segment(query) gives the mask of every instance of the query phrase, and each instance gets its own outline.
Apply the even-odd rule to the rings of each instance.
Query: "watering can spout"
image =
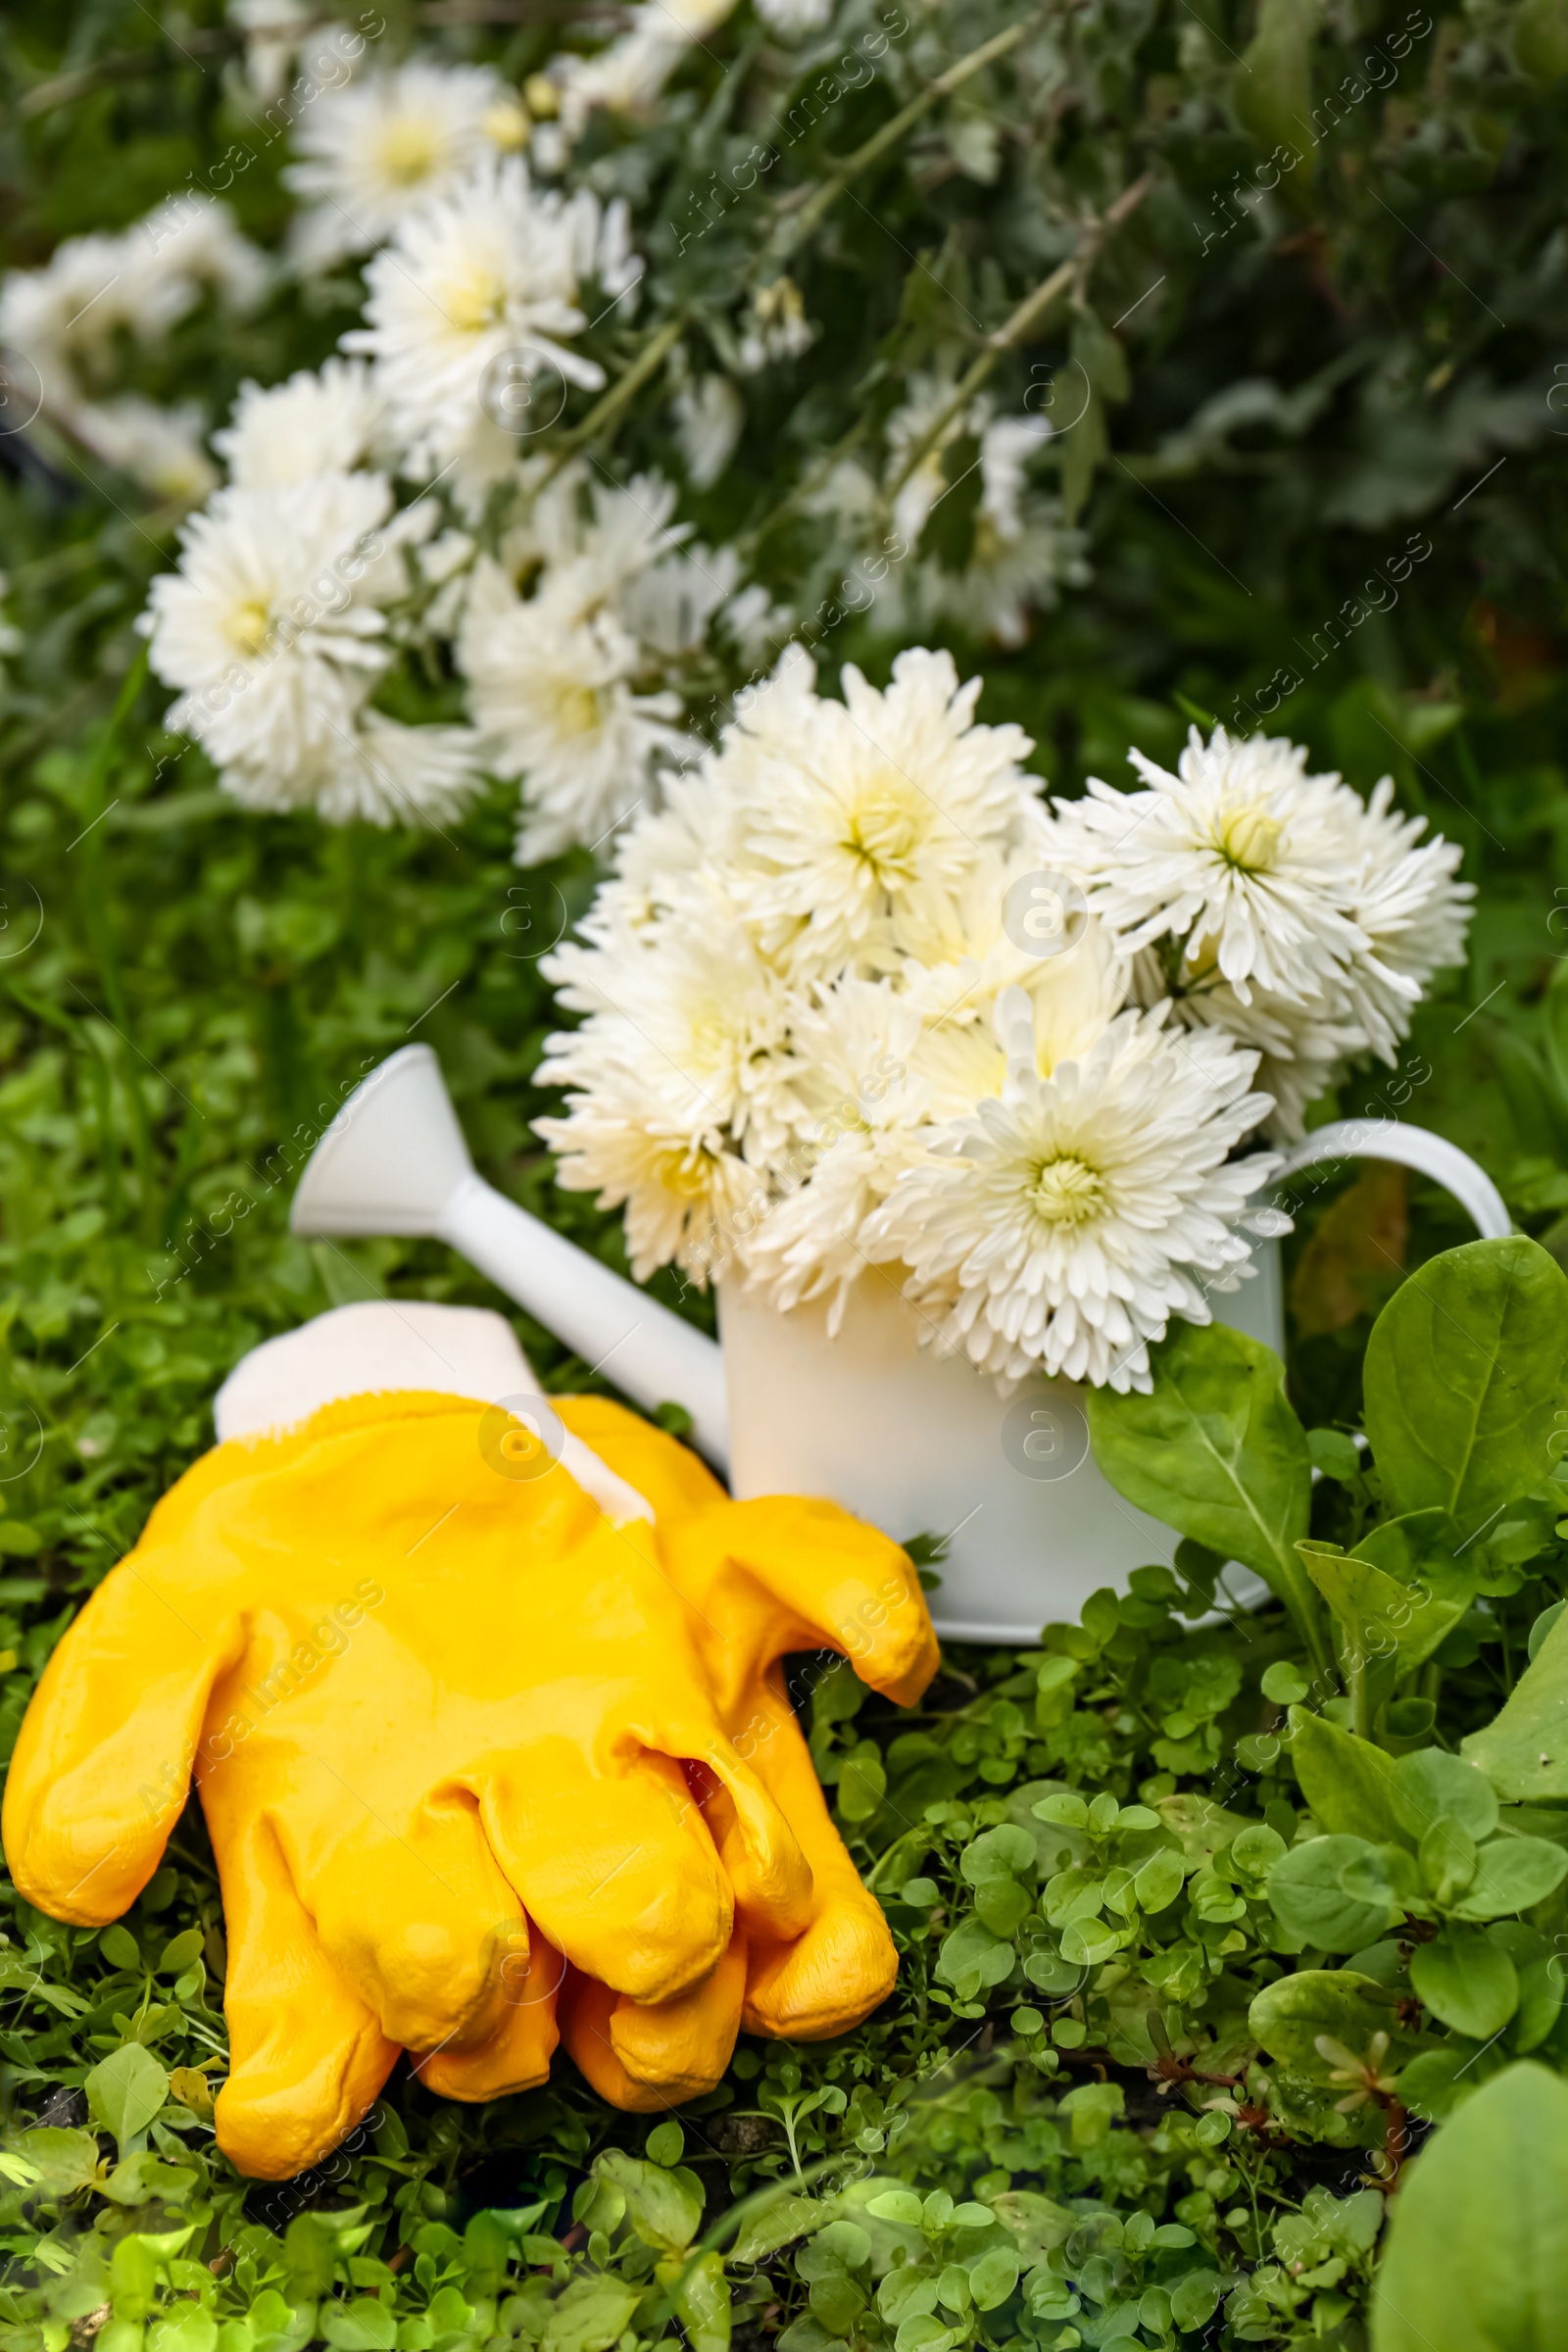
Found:
[[[729,1454],[722,1358],[717,1345],[487,1184],[474,1169],[435,1055],[428,1046],[413,1044],[377,1067],[346,1101],[307,1163],[292,1203],[290,1226],[300,1236],[416,1236],[438,1238],[459,1251],[580,1357],[648,1410],[672,1400],[691,1414],[696,1446],[721,1471]]]

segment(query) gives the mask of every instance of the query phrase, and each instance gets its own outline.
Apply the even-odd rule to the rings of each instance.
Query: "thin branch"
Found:
[[[1037,24],[1036,18],[1021,19],[950,67],[839,166],[823,182],[789,192],[779,203],[780,226],[768,248],[773,258],[783,259],[814,229],[851,181],[882,158],[923,115],[983,69],[1015,47]]]
[[[539,487],[554,479],[570,458],[612,423],[641,387],[653,376],[687,328],[688,318],[683,312],[664,321],[624,373],[607,389],[584,417],[561,438],[552,464]]]
[[[1083,281],[1108,235],[1140,205],[1152,184],[1152,173],[1145,172],[1114,201],[1104,214],[1087,226],[1077,252],[1050,274],[985,341],[985,345],[924,434],[915,442],[886,496],[890,502],[931,452],[941,444],[954,421],[962,416],[1000,362],[1038,326],[1054,303],[1076,281]]]

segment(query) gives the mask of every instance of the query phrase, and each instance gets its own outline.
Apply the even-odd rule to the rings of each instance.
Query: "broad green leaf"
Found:
[[[140,1952],[134,1937],[122,1925],[117,1923],[106,1929],[99,1937],[99,1949],[114,1969],[134,1972],[139,1971],[142,1965]]]
[[[83,2085],[91,2112],[114,2135],[123,2156],[130,2141],[147,2127],[163,2108],[168,2094],[169,2076],[142,2044],[130,2043],[112,2053],[87,2075]]]
[[[1568,1618],[1565,1614],[1551,1628],[1494,1722],[1461,1741],[1462,1755],[1482,1772],[1503,1799],[1525,1802],[1568,1796]]]
[[[1402,1833],[1418,1845],[1429,1830],[1445,1819],[1453,1821],[1478,1844],[1490,1838],[1497,1827],[1498,1809],[1495,1793],[1487,1778],[1472,1764],[1434,1747],[1400,1758],[1392,1769],[1392,1797],[1395,1816]]]
[[[1387,1842],[1400,1837],[1403,1831],[1394,1798],[1395,1761],[1375,1745],[1298,1706],[1289,1714],[1289,1749],[1302,1792],[1313,1815],[1325,1831]]]
[[[1351,1836],[1334,1835],[1316,1838],[1288,1851],[1271,1873],[1267,1892],[1282,1925],[1305,1944],[1333,1951],[1354,1951],[1377,1940],[1393,1923],[1394,1904],[1347,1891],[1343,1882],[1347,1868],[1374,1852],[1362,1839]]]
[[[1180,1852],[1165,1847],[1150,1856],[1135,1873],[1133,1886],[1139,1907],[1147,1914],[1155,1915],[1167,1908],[1181,1892],[1185,1880],[1184,1862]]]
[[[1269,2055],[1294,2071],[1325,2081],[1330,2067],[1316,2047],[1317,2037],[1326,2035],[1358,2052],[1364,2049],[1375,2032],[1394,2030],[1396,2011],[1394,1998],[1371,1979],[1349,1970],[1309,1970],[1279,1978],[1254,1996],[1249,2014],[1250,2032]]]
[[[760,2263],[786,2245],[824,2225],[825,2211],[820,2199],[785,2190],[760,2201],[743,2222],[729,2252],[736,2263]],[[918,2221],[918,2200],[914,2200]]]
[[[923,2208],[920,2199],[911,2190],[902,2189],[883,2190],[867,2202],[866,2210],[876,2218],[912,2227],[921,2226]]]
[[[1312,53],[1325,22],[1314,0],[1261,0],[1255,31],[1232,78],[1232,98],[1238,117],[1260,145],[1268,150],[1284,149],[1303,183],[1312,177],[1317,137],[1312,122]]]
[[[397,2324],[394,2312],[371,2297],[362,2295],[344,2304],[324,2303],[318,2322],[323,2340],[337,2352],[391,2352],[397,2341]]]
[[[1007,2299],[1016,2285],[1020,2270],[1020,2254],[1012,2247],[993,2247],[982,2255],[968,2273],[968,2284],[975,2306],[984,2312],[996,2309]]]
[[[624,2331],[641,2297],[640,2290],[610,2275],[574,2278],[552,2306],[542,2341],[547,2352],[608,2352]]]
[[[1532,1837],[1494,1838],[1480,1850],[1473,1879],[1456,1908],[1458,1916],[1473,1920],[1492,1920],[1527,1910],[1553,1892],[1568,1873],[1568,1852],[1547,1840]]]
[[[594,2161],[595,2177],[625,2196],[625,2214],[634,2232],[645,2243],[666,2252],[688,2246],[702,2219],[704,2193],[698,2178],[684,2167],[674,2172],[633,2157],[618,2149],[602,2152]]]
[[[1559,2352],[1568,2339],[1568,2083],[1537,2063],[1511,2065],[1468,2098],[1424,2150],[1393,2203],[1389,2237],[1376,2280],[1372,2329],[1373,2352]]]
[[[1051,2251],[1064,2243],[1076,2225],[1075,2215],[1039,2191],[1014,2189],[1004,2192],[992,2201],[996,2218],[1016,2238],[1023,2267],[1030,2269],[1043,2262]]]
[[[66,2195],[99,2179],[102,2169],[96,2137],[91,2132],[40,2126],[24,2133],[17,2144],[18,2153],[33,2168],[32,2179],[40,2180],[52,2195]]]
[[[961,1874],[974,1886],[989,1879],[1018,1877],[1034,1868],[1036,1860],[1035,1841],[1028,1832],[1012,1824],[1004,1824],[986,1831],[963,1849],[959,1862]]]
[[[673,2306],[692,2352],[726,2352],[731,2337],[731,2296],[722,2254],[709,2249],[692,2261],[671,2255],[668,2266],[672,2271],[678,2262],[684,2263],[674,2288]]]
[[[1515,1966],[1502,1944],[1475,1926],[1446,1926],[1432,1941],[1417,1946],[1410,1961],[1410,1981],[1417,1995],[1439,2022],[1473,2039],[1487,2041],[1506,2025],[1518,2004],[1519,1990]]]
[[[1506,1504],[1528,1494],[1551,1473],[1554,1417],[1568,1391],[1568,1279],[1547,1251],[1524,1236],[1468,1244],[1433,1258],[1404,1283],[1379,1317],[1369,1341],[1364,1367],[1365,1424],[1386,1496],[1398,1513],[1433,1507],[1448,1513],[1460,1542],[1474,1536]]]
[[[1126,1499],[1216,1552],[1253,1569],[1296,1615],[1316,1650],[1321,1651],[1320,1607],[1295,1547],[1307,1535],[1311,1468],[1303,1430],[1284,1395],[1284,1365],[1269,1348],[1225,1326],[1182,1324],[1151,1351],[1153,1374],[1152,1395],[1118,1394],[1106,1386],[1088,1389],[1086,1401],[1095,1456],[1102,1473]]]
[[[968,1919],[945,1937],[938,1953],[936,1976],[956,1990],[961,1998],[972,1998],[979,1989],[1003,1983],[1012,1971],[1015,1957],[1012,1944],[994,1936],[979,1919]]]
[[[1307,1542],[1298,1546],[1305,1567],[1362,1660],[1387,1683],[1424,1663],[1465,1615],[1477,1586],[1437,1537],[1448,1525],[1443,1512],[1415,1513],[1373,1530],[1350,1554],[1329,1544]],[[1428,1539],[1420,1548],[1413,1530]]]

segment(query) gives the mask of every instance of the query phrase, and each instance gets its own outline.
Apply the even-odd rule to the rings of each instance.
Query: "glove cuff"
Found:
[[[367,1300],[330,1309],[292,1332],[268,1340],[240,1359],[217,1395],[214,1411],[217,1441],[280,1434],[303,1424],[324,1405],[350,1397],[415,1391],[500,1404],[541,1394],[539,1382],[506,1319],[494,1311],[423,1301]],[[568,1433],[559,1463],[610,1518],[618,1521],[656,1516],[648,1500],[608,1467],[582,1441]]]

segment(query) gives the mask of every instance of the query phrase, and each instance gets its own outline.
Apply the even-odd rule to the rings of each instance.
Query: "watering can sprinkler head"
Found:
[[[588,1364],[647,1409],[675,1401],[691,1415],[696,1446],[721,1471],[728,1459],[727,1411],[721,1353],[716,1344],[487,1184],[475,1171],[432,1049],[417,1044],[403,1048],[376,1068],[345,1102],[305,1167],[291,1206],[290,1228],[302,1237],[414,1236],[440,1239],[459,1251]]]

